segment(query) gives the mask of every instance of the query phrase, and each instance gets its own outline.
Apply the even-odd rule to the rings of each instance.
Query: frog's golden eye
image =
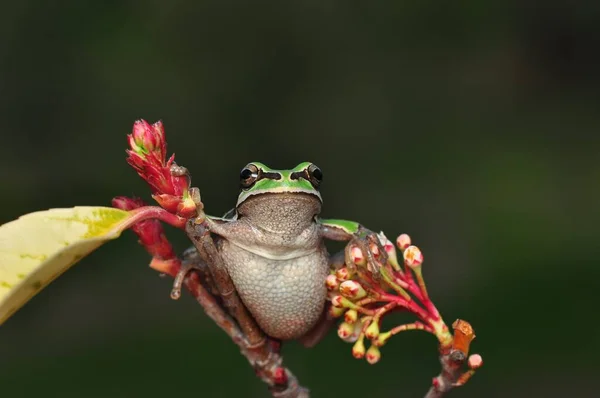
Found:
[[[243,168],[240,173],[240,184],[242,189],[247,189],[253,186],[257,179],[259,174],[259,169],[253,164],[249,164]]]
[[[323,179],[323,174],[320,168],[313,164],[312,164],[308,167],[307,171],[309,179],[309,180],[314,187],[318,188],[321,183]]]

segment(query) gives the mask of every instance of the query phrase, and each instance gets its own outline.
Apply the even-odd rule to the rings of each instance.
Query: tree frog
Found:
[[[241,300],[262,330],[270,337],[281,340],[300,339],[316,327],[324,312],[327,299],[326,278],[331,268],[344,262],[344,252],[331,256],[325,246],[325,240],[352,241],[365,247],[377,246],[372,253],[385,253],[376,234],[353,221],[320,219],[322,199],[319,189],[323,179],[323,172],[315,164],[308,162],[301,163],[292,169],[284,170],[273,169],[259,162],[251,162],[242,169],[240,175],[240,191],[236,206],[222,217],[207,216],[205,221],[228,273]]]

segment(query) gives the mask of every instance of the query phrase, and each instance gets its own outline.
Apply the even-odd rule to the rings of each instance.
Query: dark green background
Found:
[[[165,121],[170,150],[190,169],[209,212],[219,215],[235,203],[239,169],[253,159],[281,169],[309,159],[324,169],[324,216],[354,219],[391,236],[407,231],[425,253],[424,270],[431,294],[448,322],[460,317],[471,321],[478,335],[471,348],[484,356],[485,367],[451,397],[590,397],[598,395],[598,256],[600,121],[600,15],[597,1],[562,2],[508,1],[266,2],[268,1],[151,1],[4,1],[0,27],[1,223],[36,210],[77,205],[108,205],[112,196],[137,194],[148,198],[149,190],[124,161],[127,135],[135,118]],[[130,233],[100,249],[53,283],[0,328],[0,388],[2,397],[60,396],[65,397],[265,396],[265,390],[234,346],[187,295],[177,302],[169,299],[170,282],[146,267],[150,258]],[[417,332],[391,339],[376,367],[351,358],[350,347],[333,334],[311,351],[292,343],[285,347],[285,362],[318,397],[420,397],[439,370],[434,338]],[[179,250],[187,246],[184,236],[169,231]]]

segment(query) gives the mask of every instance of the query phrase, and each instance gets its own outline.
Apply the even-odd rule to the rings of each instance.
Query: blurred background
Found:
[[[324,216],[353,219],[393,237],[406,231],[425,254],[424,271],[430,293],[448,323],[459,317],[470,321],[478,334],[471,350],[482,354],[485,365],[465,387],[448,394],[453,397],[597,396],[600,347],[598,313],[600,161],[600,8],[598,2],[475,1],[299,2],[239,1],[3,1],[0,30],[1,224],[35,210],[78,205],[109,205],[112,196],[137,194],[149,200],[149,190],[125,161],[126,137],[135,119],[164,120],[170,150],[191,172],[209,213],[219,215],[235,205],[239,169],[255,159],[282,169],[309,159],[324,169]],[[3,397],[61,396],[65,397],[266,396],[265,388],[230,341],[187,295],[178,301],[169,299],[171,282],[147,267],[149,257],[130,232],[101,248],[46,288],[0,328],[0,382]],[[351,347],[334,334],[310,351],[293,342],[284,347],[286,363],[316,397],[422,397],[439,369],[435,339],[418,332],[397,336],[382,350],[383,358],[375,367],[351,357]],[[188,246],[184,235],[169,229],[169,235],[180,250]]]

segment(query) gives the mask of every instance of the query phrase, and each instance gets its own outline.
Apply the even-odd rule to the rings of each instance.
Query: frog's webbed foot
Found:
[[[188,192],[192,200],[196,207],[197,211],[197,215],[198,219],[202,219],[206,216],[203,211],[204,206],[201,200],[200,192],[199,188],[195,187],[191,187],[191,175],[188,169],[173,162],[170,167],[170,171],[171,175],[180,177],[185,176],[187,180],[187,186],[189,187]]]

